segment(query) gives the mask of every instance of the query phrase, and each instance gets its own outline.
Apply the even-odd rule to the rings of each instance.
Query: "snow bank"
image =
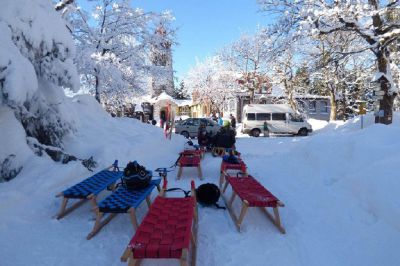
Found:
[[[250,209],[243,223],[241,234],[237,232],[227,211],[199,206],[198,265],[301,265],[308,266],[333,265],[397,265],[400,260],[400,256],[397,249],[400,244],[400,212],[398,163],[400,159],[400,120],[396,114],[394,126],[368,124],[366,129],[360,130],[355,119],[342,124],[331,123],[307,137],[239,138],[237,145],[251,173],[287,206],[279,211],[287,234],[282,235],[259,210]],[[47,158],[30,157],[19,177],[0,186],[0,247],[1,265],[126,265],[119,262],[119,258],[134,232],[127,214],[118,216],[90,241],[85,238],[95,223],[88,203],[61,220],[50,219],[60,208],[60,199],[53,198],[55,194],[91,174],[77,162],[62,165]],[[65,143],[68,152],[84,157],[93,155],[99,163],[98,170],[108,165],[118,158],[123,166],[129,160],[137,160],[151,169],[172,164],[183,147],[184,138],[174,135],[172,141],[164,140],[161,129],[130,119],[110,118],[90,96],[74,97],[70,114],[76,121],[77,132],[69,136]],[[196,185],[207,182],[218,183],[220,158],[213,158],[208,154],[202,162],[204,181],[196,181]],[[185,169],[183,179],[175,181],[176,171],[169,174],[170,187],[190,188],[190,177],[196,176],[196,171]],[[143,204],[137,211],[139,222],[144,218],[148,208]],[[176,265],[172,263],[151,261],[143,265]],[[234,205],[237,212],[241,206],[237,200]],[[99,198],[104,198],[108,193],[102,193]]]
[[[6,177],[13,170],[18,171],[22,168],[28,158],[34,155],[32,151],[28,146],[26,142],[26,136],[25,132],[20,123],[16,118],[12,110],[6,107],[0,107],[0,127],[1,131],[0,144],[0,175],[0,181]]]

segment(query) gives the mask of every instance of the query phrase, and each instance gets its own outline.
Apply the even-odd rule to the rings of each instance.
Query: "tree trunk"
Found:
[[[383,110],[383,116],[375,116],[375,123],[380,123],[388,125],[392,123],[393,117],[393,106],[394,100],[397,94],[396,93],[390,94],[389,93],[390,88],[391,84],[386,78],[382,77],[380,81],[380,87],[384,94],[383,99],[379,100],[379,111],[382,112]],[[376,53],[378,66],[378,71],[387,75],[390,73],[389,65],[388,60],[385,53],[388,53],[387,49],[381,49]]]
[[[291,89],[288,93],[288,101],[291,108],[296,111],[298,110],[297,105],[294,99],[293,95],[293,91]]]
[[[330,91],[330,120],[335,121],[337,118],[337,106],[336,99],[334,91]]]
[[[95,99],[100,103],[101,103],[100,94],[100,89],[99,78],[97,74],[95,77]],[[95,72],[97,73],[97,71],[95,68]]]
[[[253,104],[254,102],[254,88],[252,89],[250,89],[250,104]]]

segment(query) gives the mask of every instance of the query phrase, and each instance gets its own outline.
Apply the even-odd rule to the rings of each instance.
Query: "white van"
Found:
[[[285,104],[252,104],[248,105],[245,105],[243,109],[242,124],[242,133],[248,134],[251,136],[258,137],[263,132],[264,126],[264,122],[267,122],[269,133],[286,134],[294,134],[304,136],[308,135],[308,133],[312,132],[312,128],[310,124],[303,119],[299,114],[296,114],[290,106]]]

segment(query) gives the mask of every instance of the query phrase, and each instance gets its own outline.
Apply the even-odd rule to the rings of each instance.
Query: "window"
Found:
[[[193,124],[193,119],[190,119],[186,120],[187,121],[183,124],[187,126],[192,126]]]
[[[312,113],[316,113],[316,102],[314,101],[310,101],[309,104],[309,112]]]
[[[200,124],[200,119],[194,119],[193,122],[194,127],[195,126],[199,126]]]
[[[299,115],[295,114],[290,114],[290,120],[293,122],[303,122],[303,118]]]
[[[256,120],[255,117],[255,113],[247,113],[247,119],[248,121],[252,121]]]
[[[200,123],[205,125],[208,126],[212,125],[212,121],[211,121],[207,119],[202,119],[201,118]]]
[[[257,113],[257,120],[261,121],[270,120],[270,113]]]
[[[328,111],[328,103],[325,101],[321,101],[320,104],[320,112],[323,113],[328,113],[329,109]]]
[[[272,120],[279,121],[285,121],[286,119],[286,114],[284,113],[273,113],[272,116]]]

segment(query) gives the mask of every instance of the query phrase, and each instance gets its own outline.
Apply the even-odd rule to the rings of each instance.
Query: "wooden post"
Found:
[[[238,229],[240,232],[240,227],[246,213],[249,206],[249,204],[247,200],[244,200],[243,202],[241,211],[237,222]]]
[[[222,189],[222,186],[224,182],[224,178],[225,180],[223,172],[221,171],[219,182],[219,188]]]
[[[59,213],[57,216],[57,219],[61,219],[64,213],[68,202],[68,198],[65,198],[64,196]]]
[[[102,219],[104,214],[100,212],[98,212],[98,213],[94,227],[92,231],[88,234],[87,239],[88,240],[89,240],[93,237],[107,224],[118,214],[116,213],[112,213],[107,216],[103,221]]]
[[[131,221],[135,229],[136,231],[138,227],[139,226],[137,220],[136,214],[135,213],[135,209],[131,207],[128,211],[131,219]]]
[[[223,189],[222,192],[222,193],[226,193],[225,192],[229,184],[227,180],[225,180],[225,184]]]
[[[229,200],[229,205],[231,208],[236,195],[235,191],[232,191],[232,195],[230,201]]]
[[[198,172],[198,173],[200,180],[203,180],[201,167],[200,164],[199,164],[197,168]]]
[[[276,225],[282,234],[285,234],[285,229],[282,227],[280,218],[279,211],[277,207],[276,207],[274,208],[273,208],[276,224]]]
[[[272,216],[268,210],[264,207],[261,207],[259,208],[270,220],[278,229],[282,234],[284,234],[286,233],[285,230],[281,224],[279,213],[277,207],[272,209],[274,209],[274,216]]]
[[[146,201],[149,208],[150,208],[151,204],[150,195],[149,195],[146,197]]]
[[[183,266],[188,266],[187,259],[188,255],[188,251],[185,247],[182,251],[182,254],[180,260],[180,265]]]
[[[178,173],[177,178],[178,181],[181,177],[182,173],[182,166],[179,165]]]
[[[132,257],[129,258],[128,266],[139,266],[141,262],[141,259],[136,259]]]
[[[63,201],[61,208],[62,211],[57,215],[56,216],[57,219],[60,219],[64,217],[71,212],[80,206],[88,200],[86,199],[81,199],[77,202],[75,203],[71,206],[67,208],[67,203],[69,199],[68,198],[64,198]],[[64,205],[65,203],[65,207]]]
[[[197,226],[195,223],[192,229],[192,239],[191,256],[191,266],[195,266],[197,258],[196,259],[197,251]]]
[[[130,257],[131,257],[132,253],[131,248],[129,247],[127,247],[124,252],[120,259],[121,262],[127,262]]]

